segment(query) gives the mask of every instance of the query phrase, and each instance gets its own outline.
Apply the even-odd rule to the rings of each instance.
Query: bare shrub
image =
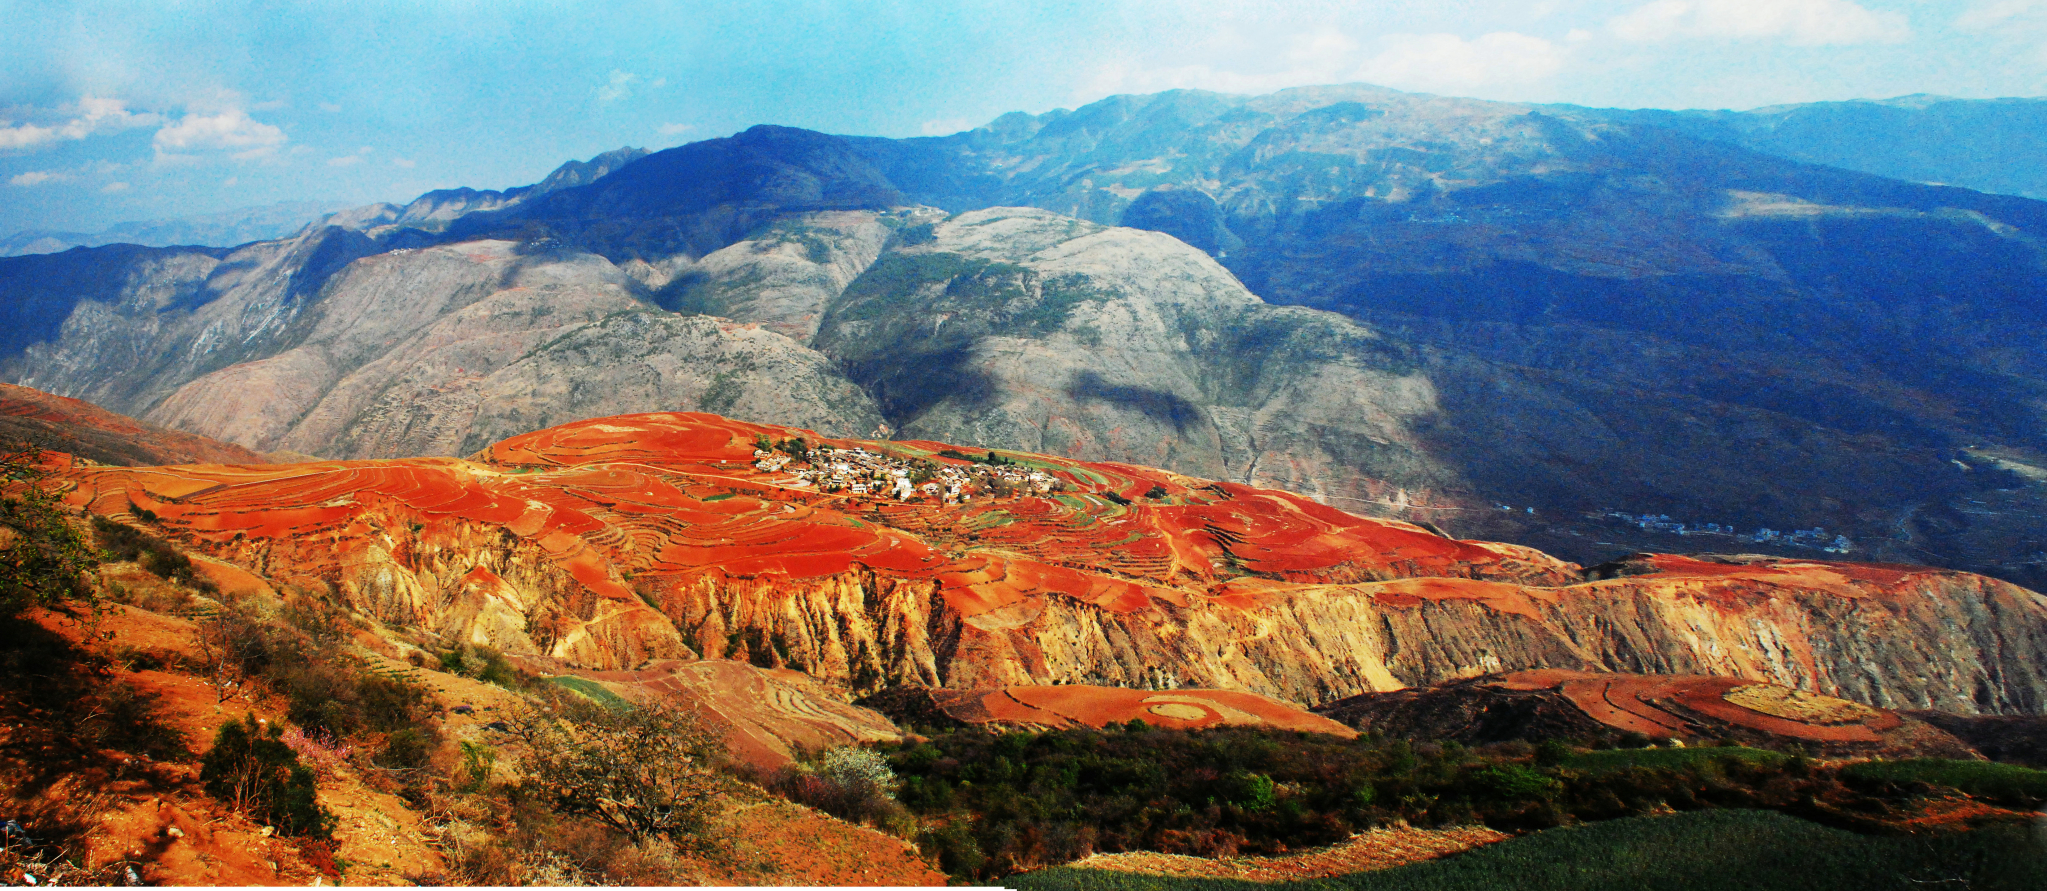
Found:
[[[652,699],[613,709],[568,693],[554,696],[550,707],[525,707],[513,715],[510,728],[528,750],[520,766],[531,788],[560,813],[591,817],[637,840],[701,832],[717,794],[727,783],[715,772],[721,749],[718,739],[695,714]]]

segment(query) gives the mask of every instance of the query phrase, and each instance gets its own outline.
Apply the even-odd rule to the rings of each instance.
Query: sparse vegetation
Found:
[[[47,608],[95,601],[95,589],[86,579],[98,560],[55,495],[44,485],[47,475],[42,467],[43,453],[31,447],[18,446],[0,453],[0,619],[8,619],[31,607]]]
[[[95,515],[91,521],[99,546],[108,561],[135,561],[143,569],[155,575],[209,596],[218,594],[218,588],[212,581],[199,574],[188,557],[169,542],[147,532]]]

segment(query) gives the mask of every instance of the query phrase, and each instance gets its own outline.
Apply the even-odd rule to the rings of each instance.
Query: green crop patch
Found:
[[[1738,746],[1734,747],[1701,747],[1599,750],[1577,754],[1566,760],[1563,766],[1591,772],[1599,772],[1641,767],[1672,769],[1680,769],[1733,759],[1759,766],[1772,766],[1784,764],[1791,757],[1779,752]]]
[[[1953,788],[1966,794],[2010,804],[2029,806],[2047,802],[2047,771],[1994,762],[1929,759],[1874,761],[1855,764],[1842,769],[1844,778],[1857,782],[1901,785],[1914,783]]]
[[[1613,891],[1818,891],[1822,889],[1942,887],[2019,889],[2047,887],[2047,846],[2036,844],[2012,827],[1918,838],[1864,836],[1764,810],[1721,810],[1625,819],[1540,832],[1438,860],[1384,870],[1280,885],[1209,879],[1185,879],[1063,867],[1022,874],[1006,880],[1009,886],[1027,891],[1245,891],[1279,888],[1296,891]]]
[[[551,676],[544,679],[549,682],[578,694],[592,701],[610,708],[629,708],[631,703],[616,693],[596,682],[588,679],[574,676]]]

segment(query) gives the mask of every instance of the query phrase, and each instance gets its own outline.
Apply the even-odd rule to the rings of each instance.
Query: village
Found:
[[[1646,531],[1669,533],[1683,536],[1698,535],[1722,535],[1746,542],[1787,546],[1816,550],[1833,554],[1845,554],[1852,550],[1854,543],[1844,535],[1830,535],[1822,526],[1785,532],[1763,526],[1753,533],[1742,533],[1733,526],[1715,523],[1690,523],[1674,520],[1668,515],[1631,514],[1610,509],[1587,514],[1590,519],[1619,521]]]
[[[1015,463],[990,451],[983,457],[949,451],[943,455],[973,463],[961,466],[928,459],[905,459],[862,449],[810,448],[799,439],[770,444],[765,438],[756,443],[754,467],[765,474],[786,471],[794,477],[788,484],[829,493],[902,501],[926,499],[954,505],[974,498],[1050,494],[1066,489],[1065,481],[1043,471]]]

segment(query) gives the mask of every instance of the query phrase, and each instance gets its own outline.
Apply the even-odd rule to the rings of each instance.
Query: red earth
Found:
[[[939,454],[941,444],[825,440],[808,433],[697,414],[647,414],[584,421],[507,439],[466,460],[333,461],[267,466],[214,464],[132,469],[71,467],[69,502],[104,515],[148,517],[206,551],[230,555],[244,542],[266,541],[290,553],[271,570],[331,579],[369,548],[386,548],[401,564],[415,559],[409,548],[434,535],[458,536],[480,524],[529,544],[591,595],[628,614],[641,608],[628,578],[666,579],[668,588],[686,587],[693,578],[813,579],[859,571],[899,580],[936,583],[946,605],[967,619],[1053,593],[1123,614],[1206,595],[1235,596],[1215,585],[1245,577],[1287,583],[1373,580],[1427,574],[1552,583],[1575,581],[1575,567],[1522,547],[1447,539],[1410,524],[1353,516],[1293,494],[1190,479],[1155,469],[1031,456],[1017,459],[1064,482],[1066,492],[950,503],[817,493],[784,472],[760,472],[752,466],[755,437],[804,435],[820,447],[863,448],[902,460],[962,464]],[[386,533],[408,525],[414,537]]]
[[[269,462],[266,457],[243,447],[192,434],[163,428],[108,411],[90,403],[11,384],[0,384],[0,445],[23,440],[45,449],[61,451],[105,464],[133,466],[200,463],[257,464]]]

